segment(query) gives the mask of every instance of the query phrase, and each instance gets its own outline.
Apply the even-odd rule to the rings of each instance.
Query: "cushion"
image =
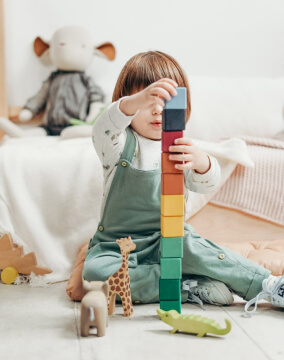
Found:
[[[284,90],[284,78],[225,78],[203,77],[189,77],[190,81],[192,113],[186,131],[191,137],[211,141],[246,135],[264,137],[262,136],[271,137],[284,130],[283,112],[284,102],[283,98]]]
[[[256,263],[263,266],[271,271],[274,276],[279,276],[284,274],[284,243],[283,238],[279,240],[267,241],[255,241],[247,243],[231,243],[227,242],[219,243],[219,245],[226,247]],[[89,243],[86,243],[80,248],[74,268],[67,285],[66,291],[70,298],[74,300],[80,301],[84,295],[83,293],[81,275],[85,258],[85,254]]]

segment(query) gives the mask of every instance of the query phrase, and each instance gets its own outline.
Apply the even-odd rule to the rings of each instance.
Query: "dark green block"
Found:
[[[161,257],[169,258],[171,257],[178,258],[182,258],[183,256],[183,237],[161,237]]]
[[[177,300],[181,301],[181,287],[180,280],[174,279],[169,280],[160,278],[159,283],[159,299],[162,300]]]
[[[160,260],[161,274],[161,279],[181,279],[182,277],[182,271],[181,258],[161,258]]]
[[[180,313],[181,313],[181,301],[175,300],[168,300],[164,301],[160,301],[160,309],[165,310],[163,311],[175,310]]]

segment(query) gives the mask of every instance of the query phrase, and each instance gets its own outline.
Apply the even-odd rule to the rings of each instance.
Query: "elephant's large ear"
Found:
[[[94,54],[108,59],[109,60],[114,60],[116,52],[114,47],[112,43],[107,42],[107,43],[102,44],[94,49]]]
[[[50,47],[49,42],[43,40],[42,38],[38,37],[34,40],[34,50],[35,54],[39,57],[39,59],[43,64],[47,66],[52,65],[52,62],[50,57],[50,53],[49,51]]]
[[[91,284],[87,281],[83,279],[82,280],[83,289],[85,292],[89,292],[91,289]]]
[[[104,282],[102,286],[102,290],[104,293],[106,297],[107,299],[109,295],[109,284],[108,280]]]

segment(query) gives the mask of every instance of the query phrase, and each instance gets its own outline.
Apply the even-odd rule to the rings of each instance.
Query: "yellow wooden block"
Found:
[[[184,214],[184,195],[161,195],[161,214],[165,216],[183,216]]]
[[[184,218],[185,217],[181,216],[175,217],[177,216],[166,217],[162,215],[161,216],[161,233],[163,237],[177,237],[184,236]]]

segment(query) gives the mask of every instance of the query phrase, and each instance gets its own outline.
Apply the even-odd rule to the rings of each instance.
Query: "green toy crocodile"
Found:
[[[223,329],[217,322],[211,319],[207,318],[197,315],[180,315],[176,310],[164,311],[158,308],[157,312],[161,320],[166,323],[172,326],[173,328],[170,333],[175,333],[180,330],[184,332],[192,333],[197,334],[198,337],[202,337],[209,333],[217,335],[225,335],[230,332],[231,328],[231,324],[229,320],[225,319],[227,327]]]

